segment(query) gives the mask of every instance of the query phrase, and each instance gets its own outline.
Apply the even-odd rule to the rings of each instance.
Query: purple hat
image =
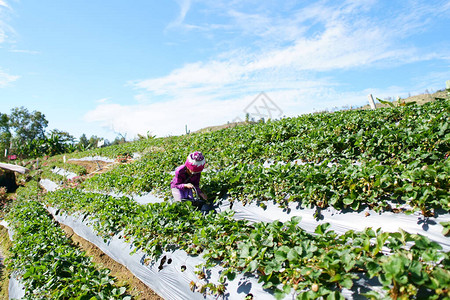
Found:
[[[194,153],[189,154],[185,163],[186,167],[191,171],[196,173],[197,172],[201,172],[204,168],[204,166],[206,162],[204,157],[202,153],[198,151],[192,152]]]

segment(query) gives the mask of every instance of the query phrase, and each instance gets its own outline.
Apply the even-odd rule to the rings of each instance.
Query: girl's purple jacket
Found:
[[[185,164],[182,165],[176,168],[175,172],[175,176],[173,178],[171,182],[171,188],[177,188],[181,190],[184,190],[184,184],[188,183],[192,183],[196,189],[199,194],[201,191],[199,187],[200,177],[201,177],[201,173],[197,173],[190,176],[188,175]]]

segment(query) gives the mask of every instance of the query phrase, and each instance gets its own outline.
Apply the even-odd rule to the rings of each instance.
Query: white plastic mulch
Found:
[[[438,243],[442,246],[444,251],[450,251],[450,238],[446,237],[442,234],[443,227],[439,222],[446,222],[450,221],[450,213],[441,214],[436,217],[432,217],[426,218],[418,212],[411,215],[407,215],[403,213],[395,213],[389,212],[377,213],[368,209],[358,212],[352,211],[344,212],[329,208],[320,211],[319,220],[314,217],[315,209],[297,208],[298,203],[290,203],[287,210],[279,207],[274,202],[264,202],[267,208],[265,209],[259,206],[255,203],[251,203],[244,206],[241,202],[233,202],[231,209],[235,212],[234,219],[245,219],[254,222],[272,222],[276,220],[283,222],[287,221],[294,216],[300,216],[302,219],[299,226],[308,232],[313,232],[318,225],[324,223],[330,223],[330,229],[339,234],[343,234],[349,230],[361,231],[369,227],[375,230],[379,228],[385,232],[397,232],[400,228],[412,234],[421,234]],[[218,210],[220,211],[230,209],[230,202],[226,200],[222,200]]]
[[[205,295],[191,290],[191,281],[205,283],[209,282],[218,283],[218,279],[222,270],[219,266],[207,270],[207,279],[200,281],[195,273],[196,266],[204,262],[201,256],[192,256],[181,250],[163,253],[157,261],[151,261],[147,265],[146,254],[139,250],[132,254],[134,247],[122,239],[120,234],[114,236],[106,242],[98,236],[89,224],[89,217],[83,220],[83,216],[72,216],[63,213],[56,215],[57,208],[48,208],[49,212],[53,214],[57,221],[72,228],[75,233],[94,244],[110,257],[124,266],[159,295],[166,299],[218,299],[213,295]],[[256,277],[239,274],[234,280],[226,282],[226,293],[223,299],[244,299],[246,295],[251,294],[257,299],[274,299],[274,295],[268,291],[264,290]],[[344,290],[343,293],[346,299],[365,299],[358,295],[363,291],[374,289],[381,292],[381,288],[365,278],[362,278],[356,281],[352,290]],[[295,298],[295,291],[285,297],[286,300]]]
[[[72,178],[79,176],[78,174],[71,172],[61,168],[56,167],[52,169],[52,172],[59,175],[63,176],[70,180],[70,179],[74,179]]]
[[[89,224],[89,217],[83,221],[83,217],[64,214],[55,215],[56,209],[48,208],[49,212],[53,214],[56,220],[72,228],[75,233],[94,244],[114,260],[128,268],[132,273],[161,296],[166,299],[205,299],[204,294],[191,292],[191,281],[200,282],[195,272],[196,266],[204,262],[201,256],[191,256],[181,249],[173,252],[165,252],[158,260],[146,265],[146,255],[141,251],[131,254],[134,248],[131,244],[124,242],[118,234],[106,242],[98,236]],[[257,299],[274,299],[274,295],[263,289],[257,278],[245,276],[241,273],[232,281],[227,281],[227,293],[224,299],[242,299],[250,293]],[[361,291],[374,289],[381,292],[381,288],[369,280],[362,278],[356,282],[352,290],[343,290],[346,299],[365,299],[359,296]],[[217,284],[221,268],[218,266],[209,270],[209,281]],[[148,197],[147,201],[140,201],[144,204],[160,202],[164,200],[149,194],[143,197]],[[58,187],[46,180],[39,183],[49,191]],[[239,219],[244,216],[237,209],[235,218]],[[295,298],[295,294],[288,294],[285,299]],[[214,295],[207,295],[206,299],[216,299]],[[228,209],[224,203],[218,210]],[[120,194],[108,194],[112,196],[123,196]],[[234,205],[233,209],[239,207]]]
[[[246,219],[253,222],[271,222],[278,220],[283,222],[288,220],[294,216],[302,216],[300,227],[309,232],[314,232],[317,225],[327,222],[331,224],[331,229],[340,234],[342,234],[349,230],[355,230],[359,231],[371,226],[374,230],[380,228],[384,231],[389,232],[396,232],[400,228],[410,233],[424,235],[432,240],[437,242],[442,246],[444,251],[450,251],[450,238],[446,237],[442,234],[443,227],[439,222],[446,222],[450,221],[450,214],[445,212],[435,217],[426,218],[418,212],[411,215],[407,215],[403,213],[393,213],[389,212],[377,213],[368,209],[356,212],[352,211],[345,212],[336,210],[333,208],[321,209],[318,220],[314,216],[316,209],[309,209],[299,208],[297,203],[290,203],[288,210],[279,208],[277,204],[269,201],[264,202],[266,209],[253,202],[244,206],[241,202],[235,202],[232,204],[225,199],[218,203],[218,211],[232,209],[235,213],[235,219]],[[164,202],[164,199],[158,197],[150,193],[138,195],[128,195],[120,193],[106,193],[112,196],[126,196],[141,204],[156,203]],[[47,190],[54,190],[59,187],[50,181],[44,180],[41,184],[45,186]],[[78,160],[114,160],[98,156],[86,157]],[[271,160],[264,161],[264,167],[268,168],[275,164],[285,162],[278,162]],[[60,175],[73,176],[69,172],[59,169]],[[293,164],[306,164],[308,163],[298,159],[291,162]],[[360,164],[358,161],[353,164]]]
[[[284,222],[295,216],[303,217],[299,226],[311,234],[319,224],[330,223],[330,229],[341,235],[349,230],[361,231],[368,227],[375,230],[379,228],[386,232],[398,232],[400,228],[412,234],[421,234],[438,243],[442,246],[444,251],[450,251],[450,239],[442,234],[443,226],[438,223],[450,221],[450,213],[442,213],[435,217],[424,218],[420,213],[410,214],[388,212],[378,213],[368,209],[356,212],[352,211],[345,212],[329,208],[320,210],[315,218],[316,209],[299,208],[297,203],[290,203],[287,209],[280,208],[277,204],[269,201],[264,202],[265,208],[260,207],[256,202],[245,205],[240,202],[230,203],[227,199],[223,199],[217,204],[216,211],[234,210],[234,219],[244,219],[254,222],[272,222],[276,220]],[[166,299],[205,299],[200,293],[193,293],[190,288],[190,281],[199,281],[194,272],[195,266],[203,262],[201,256],[193,257],[181,250],[164,253],[158,261],[145,265],[145,254],[139,251],[134,254],[130,254],[134,248],[131,244],[126,243],[116,235],[105,244],[102,238],[98,237],[90,226],[88,220],[80,220],[80,218],[63,214],[55,216],[58,221],[72,228],[76,233],[94,244],[116,261],[126,266],[129,270],[157,293]],[[257,283],[257,278],[240,275],[234,280],[227,283],[227,290],[226,299],[242,299],[249,293],[253,294],[254,299],[274,299],[273,295],[263,289],[261,285]],[[363,278],[356,281],[352,290],[344,290],[344,294],[347,299],[364,299],[358,295],[363,291],[374,289],[381,292],[380,286],[372,285],[370,281]],[[118,193],[106,193],[114,197],[126,196],[141,204],[156,203],[164,202],[164,200],[150,193],[132,196]],[[59,186],[49,180],[44,179],[39,183],[49,191],[56,190]],[[210,270],[210,281],[216,283],[221,269],[217,267]],[[276,162],[267,161],[264,166],[269,167]],[[289,294],[286,299],[295,298],[295,294]],[[215,299],[215,296],[207,295],[206,299]],[[50,207],[49,211],[54,214],[56,210]],[[298,160],[296,163],[305,163]]]
[[[371,210],[367,209],[357,212],[353,211],[345,212],[337,210],[331,207],[321,210],[317,220],[314,216],[316,209],[298,208],[298,203],[293,202],[289,204],[288,209],[282,209],[275,203],[269,201],[265,201],[266,208],[261,208],[258,204],[253,202],[244,206],[239,200],[232,203],[224,199],[219,202],[217,209],[218,212],[226,210],[234,210],[234,219],[244,219],[254,222],[272,222],[276,220],[283,222],[287,221],[294,216],[301,216],[302,220],[299,225],[302,229],[312,233],[319,224],[330,223],[330,229],[339,234],[343,234],[349,230],[361,231],[369,227],[375,230],[379,228],[386,232],[397,232],[400,228],[412,234],[421,234],[438,243],[442,246],[444,251],[450,251],[450,238],[442,235],[443,227],[439,222],[450,222],[450,213],[442,213],[435,217],[425,217],[418,212],[410,215],[389,212],[377,213]],[[140,195],[127,195],[119,193],[104,193],[113,196],[127,196],[141,204],[156,203],[164,202],[164,199],[158,197],[150,193]],[[57,190],[58,185],[48,179],[44,179],[39,183],[49,191]]]

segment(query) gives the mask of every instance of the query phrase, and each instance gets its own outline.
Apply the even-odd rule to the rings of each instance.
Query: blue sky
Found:
[[[49,122],[48,129],[66,130],[75,137],[96,135],[112,140],[120,134],[129,140],[147,132],[159,136],[184,134],[186,125],[192,131],[208,126],[221,124],[245,118],[245,110],[256,117],[256,111],[265,114],[260,92],[269,106],[274,107],[272,118],[297,115],[337,107],[366,105],[368,93],[381,98],[413,95],[445,88],[445,80],[450,80],[450,1],[419,0],[389,1],[364,0],[340,1],[275,1],[169,0],[99,1],[0,0],[0,112],[9,114],[13,107],[24,106],[30,111],[42,111]]]

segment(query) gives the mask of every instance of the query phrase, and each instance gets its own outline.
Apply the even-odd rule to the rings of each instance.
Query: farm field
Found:
[[[68,226],[118,261],[122,262],[132,273],[164,299],[317,299],[361,299],[365,298],[420,299],[446,299],[450,297],[450,174],[450,97],[422,104],[380,108],[376,110],[354,110],[312,114],[180,136],[148,139],[69,155],[50,157],[23,178],[16,200],[4,210],[6,224],[14,235],[8,267],[25,287],[25,298],[32,299],[83,297],[79,299],[123,299],[140,298],[132,295],[112,277],[107,269],[97,270],[84,253],[71,245],[58,223]],[[203,214],[188,203],[171,203],[169,186],[175,168],[184,162],[189,153],[197,150],[206,154],[207,166],[202,175],[201,186],[218,213]]]

